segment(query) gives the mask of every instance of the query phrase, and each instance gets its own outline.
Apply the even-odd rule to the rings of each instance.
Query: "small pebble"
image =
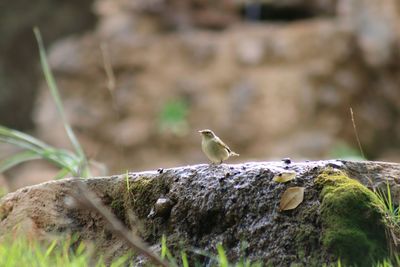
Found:
[[[169,215],[170,212],[173,206],[173,202],[167,197],[160,197],[156,202],[154,205],[154,212],[156,216],[163,217]],[[152,215],[150,211],[149,217],[151,215]]]
[[[159,168],[158,170],[157,168],[157,172],[160,174],[161,174],[165,171],[164,170],[163,168]]]
[[[286,164],[291,164],[291,159],[289,158],[284,158],[280,161],[282,161]]]

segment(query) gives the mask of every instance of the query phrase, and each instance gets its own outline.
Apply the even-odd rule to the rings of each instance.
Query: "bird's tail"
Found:
[[[230,151],[230,156],[239,156],[239,154],[232,151]]]

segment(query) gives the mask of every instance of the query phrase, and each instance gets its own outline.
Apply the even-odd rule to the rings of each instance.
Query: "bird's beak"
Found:
[[[202,130],[197,131],[200,133],[201,133],[205,132]]]

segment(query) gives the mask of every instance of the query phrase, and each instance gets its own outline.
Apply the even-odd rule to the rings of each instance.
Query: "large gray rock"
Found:
[[[254,162],[231,165],[198,165],[153,171],[87,179],[66,179],[24,188],[7,195],[0,200],[0,233],[5,233],[17,226],[34,235],[42,235],[46,233],[77,233],[84,239],[95,240],[100,250],[106,254],[106,258],[111,259],[126,252],[129,248],[108,230],[102,217],[92,211],[71,207],[70,196],[77,190],[76,185],[77,181],[82,181],[130,228],[137,232],[157,252],[162,234],[167,236],[169,248],[175,253],[184,250],[188,251],[192,261],[206,262],[211,261],[192,252],[197,248],[214,254],[218,242],[223,244],[230,259],[237,260],[242,257],[278,266],[289,266],[294,263],[298,266],[315,266],[336,261],[338,250],[324,240],[324,233],[331,231],[329,222],[321,214],[327,214],[326,198],[320,193],[325,187],[320,184],[321,175],[335,175],[336,172],[356,179],[368,186],[385,187],[388,180],[391,185],[395,200],[399,199],[399,188],[395,179],[400,176],[400,165],[390,163],[334,161],[292,162]],[[375,236],[385,236],[380,219],[374,221],[368,216],[377,215],[376,210],[363,210],[363,202],[357,203],[357,210],[363,212],[358,222],[361,233],[370,242],[384,242]],[[305,187],[304,201],[294,210],[280,211],[280,198],[286,189],[293,186]],[[287,183],[276,183],[272,179],[276,174],[295,171],[297,178]],[[359,248],[373,254],[373,248],[356,243],[351,247]],[[357,182],[352,187],[352,192],[356,195],[358,188],[371,192]],[[344,260],[351,263],[358,262],[347,255],[341,255]],[[365,228],[371,224],[375,227],[373,231]],[[334,213],[341,214],[340,210]]]

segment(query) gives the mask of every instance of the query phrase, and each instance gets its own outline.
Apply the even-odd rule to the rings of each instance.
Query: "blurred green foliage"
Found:
[[[88,266],[99,267],[107,267],[134,266],[132,262],[132,252],[106,263],[102,257],[96,254],[96,250],[95,243],[87,242],[78,242],[76,237],[67,236],[54,238],[51,241],[47,240],[41,241],[25,235],[17,235],[14,233],[2,237],[0,244],[0,267],[23,267],[27,266],[38,267],[51,267],[55,266],[72,267],[84,267]],[[223,267],[251,267],[272,266],[270,265],[265,265],[260,262],[254,262],[244,258],[235,263],[229,262],[226,256],[226,251],[220,243],[217,247],[218,254],[214,255],[204,252],[190,251],[210,259],[208,266]],[[161,241],[161,257],[167,259],[169,266],[173,267],[180,266],[188,267],[193,265],[189,264],[190,260],[185,252],[181,250],[180,257],[175,258],[167,248],[165,236]],[[399,257],[394,257],[398,260],[392,261],[387,259],[382,262],[374,264],[374,267],[392,267],[399,266]],[[321,264],[321,266],[347,267],[339,261],[329,265]],[[153,266],[150,263],[145,266]],[[196,264],[192,266],[202,266]]]
[[[57,85],[51,70],[47,62],[46,53],[40,32],[36,27],[34,32],[39,48],[40,58],[44,75],[51,93],[56,105],[59,115],[69,139],[75,151],[73,152],[53,147],[30,135],[2,126],[0,126],[0,142],[8,143],[23,149],[23,151],[9,157],[0,162],[0,173],[5,171],[21,163],[32,160],[43,159],[48,161],[61,169],[59,173],[55,178],[62,178],[69,174],[79,177],[86,177],[90,176],[89,163],[83,150],[79,142],[66,118],[63,106]]]
[[[362,155],[360,151],[344,142],[340,142],[331,148],[331,149],[329,153],[329,157],[332,158],[342,159],[351,160],[366,160]]]
[[[189,106],[187,102],[183,99],[175,99],[166,102],[162,108],[159,117],[159,125],[162,132],[172,132],[173,134],[181,136],[186,134],[188,131],[188,123],[187,118],[189,110]]]
[[[71,237],[57,238],[52,241],[39,241],[36,239],[29,238],[24,235],[15,236],[10,234],[2,237],[2,242],[0,242],[0,266],[5,267],[18,267],[33,266],[48,267],[52,266],[75,267],[84,267],[88,266],[101,267],[109,266],[111,267],[128,266],[128,255],[119,258],[111,263],[106,265],[101,257],[95,262],[93,262],[93,256],[95,252],[94,244],[76,243],[76,238]]]
[[[82,172],[82,168],[87,168],[87,166],[83,165],[81,156],[66,150],[56,148],[51,146],[32,136],[0,125],[0,142],[7,143],[23,149],[23,151],[8,157],[0,162],[0,173],[5,171],[21,163],[32,160],[41,159],[46,160],[55,165],[61,169],[59,173],[55,178],[61,178],[69,174],[76,176],[81,176],[86,177],[87,171]]]

